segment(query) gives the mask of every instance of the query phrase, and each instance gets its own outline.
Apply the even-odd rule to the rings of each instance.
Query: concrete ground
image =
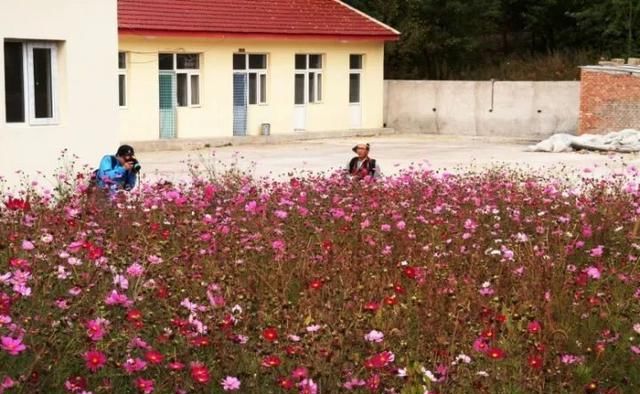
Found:
[[[292,172],[308,171],[317,172],[329,171],[344,166],[352,156],[351,147],[361,141],[371,143],[371,156],[377,159],[384,175],[391,175],[414,164],[428,164],[433,168],[456,172],[471,168],[484,168],[504,164],[534,171],[555,171],[561,173],[567,169],[593,169],[593,174],[603,174],[612,169],[620,169],[626,164],[640,165],[640,156],[635,154],[615,155],[596,153],[540,153],[526,152],[525,148],[533,141],[513,140],[478,137],[428,135],[394,135],[368,138],[342,138],[305,141],[274,145],[246,145],[188,151],[143,152],[138,155],[143,167],[146,180],[163,179],[176,181],[189,179],[188,163],[220,171],[226,166],[234,165],[243,170],[248,170],[257,176],[280,178]]]

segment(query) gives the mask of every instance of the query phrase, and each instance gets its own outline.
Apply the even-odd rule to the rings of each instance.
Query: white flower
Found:
[[[490,375],[485,371],[480,371],[476,373],[476,375],[484,377],[488,377]]]
[[[373,330],[364,336],[365,341],[372,342],[378,343],[382,342],[384,338],[384,334],[379,331]]]
[[[231,308],[231,312],[241,314],[243,311],[242,307],[240,305],[236,304]]]
[[[402,378],[407,376],[407,369],[405,368],[401,368],[397,370],[396,375],[398,377],[402,377]]]

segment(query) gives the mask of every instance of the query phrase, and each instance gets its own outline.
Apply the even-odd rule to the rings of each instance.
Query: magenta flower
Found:
[[[15,338],[7,336],[2,336],[0,339],[0,347],[10,355],[15,356],[26,350],[26,346],[22,342],[22,338]]]
[[[226,376],[221,382],[222,387],[224,391],[235,391],[239,390],[241,385],[241,381],[237,378],[232,376]]]
[[[272,247],[276,253],[284,253],[286,246],[285,242],[282,240],[277,240],[272,242]]]
[[[585,272],[590,278],[595,279],[600,279],[601,275],[601,273],[599,269],[593,266],[589,266],[585,271]]]
[[[135,384],[139,391],[145,394],[149,394],[153,392],[154,390],[154,381],[151,379],[145,379],[141,377],[140,377],[136,379]]]
[[[112,290],[107,296],[105,299],[105,303],[108,305],[118,305],[126,307],[128,307],[132,305],[132,301],[130,301],[126,295],[118,293],[118,291],[116,290]]]
[[[602,256],[604,251],[604,247],[603,245],[599,245],[599,246],[590,250],[590,256],[593,257],[600,257]]]
[[[88,321],[86,325],[87,329],[87,334],[92,341],[98,341],[102,339],[106,333],[106,329],[109,324],[108,320],[102,318],[98,318],[93,320]]]
[[[132,374],[146,369],[147,365],[146,361],[143,360],[139,358],[134,358],[136,359],[128,358],[123,365],[123,369],[129,374]]]
[[[99,369],[103,367],[106,363],[107,358],[103,352],[96,350],[91,350],[86,352],[83,356],[84,357],[87,368],[93,372],[95,372]]]

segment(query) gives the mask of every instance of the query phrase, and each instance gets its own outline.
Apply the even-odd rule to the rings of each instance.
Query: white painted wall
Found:
[[[50,173],[57,167],[59,154],[65,148],[80,157],[80,162],[96,167],[102,155],[116,151],[118,141],[117,86],[117,19],[116,0],[21,0],[17,1],[0,1],[0,175],[7,178],[10,184],[18,180],[15,170],[22,170],[30,176],[39,171]],[[56,84],[59,113],[59,121],[57,125],[32,126],[23,124],[7,124],[5,114],[4,64],[3,45],[4,39],[57,40],[58,55]]]
[[[580,82],[521,82],[497,81],[492,85],[492,81],[402,81],[390,80],[385,82],[385,123],[400,132],[485,136],[530,137],[535,139],[557,133],[575,133],[578,127]]]

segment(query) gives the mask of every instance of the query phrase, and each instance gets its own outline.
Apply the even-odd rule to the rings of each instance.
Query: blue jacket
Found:
[[[120,163],[115,156],[107,155],[102,158],[96,174],[96,181],[98,186],[102,188],[107,188],[113,190],[120,190],[118,189],[131,190],[136,184],[137,176],[134,172],[126,170]]]

